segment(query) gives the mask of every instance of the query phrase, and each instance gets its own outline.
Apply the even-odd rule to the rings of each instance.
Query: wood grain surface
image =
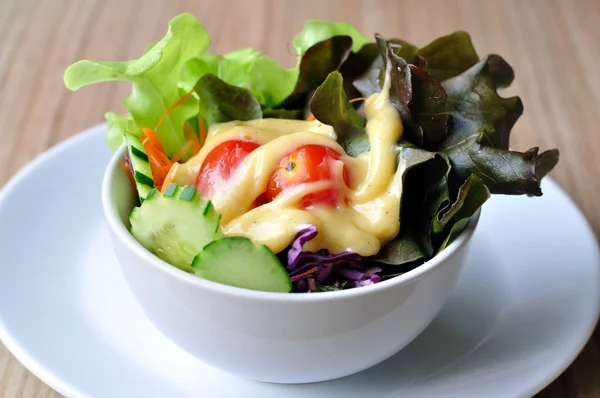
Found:
[[[125,83],[102,84],[71,93],[64,88],[62,74],[69,64],[80,59],[120,60],[138,57],[147,44],[162,37],[170,18],[188,10],[201,19],[213,38],[212,51],[223,52],[251,45],[288,66],[295,62],[290,43],[308,17],[353,22],[365,33],[378,32],[420,44],[456,30],[471,32],[478,54],[499,53],[516,69],[516,80],[504,95],[520,95],[525,105],[525,113],[514,128],[511,145],[519,151],[538,145],[543,149],[558,147],[562,153],[559,166],[551,175],[572,197],[589,219],[598,237],[600,233],[600,71],[600,0],[495,0],[419,0],[337,1],[213,0],[0,0],[0,186],[28,162],[49,147],[102,120],[106,111],[123,111],[121,100],[131,88]],[[538,397],[600,397],[600,330],[595,334],[573,364]],[[0,398],[57,397],[61,396],[29,373],[0,343]]]

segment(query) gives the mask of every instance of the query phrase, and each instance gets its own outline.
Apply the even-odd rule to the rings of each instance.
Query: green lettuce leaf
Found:
[[[341,22],[330,22],[319,20],[307,20],[304,25],[302,31],[295,37],[293,44],[298,54],[302,55],[306,53],[308,49],[318,43],[336,36],[349,36],[352,41],[352,51],[357,52],[365,45],[372,42],[365,36],[354,26],[350,24]]]
[[[264,109],[281,109],[293,111],[304,109],[309,96],[325,79],[330,72],[338,69],[355,47],[358,56],[348,65],[348,74],[352,69],[369,67],[364,64],[364,57],[373,57],[372,47],[361,50],[370,41],[353,26],[345,23],[335,23],[313,20],[307,22],[294,41],[299,59],[297,65],[290,69],[285,69],[272,59],[251,48],[235,51],[224,55],[202,54],[188,61],[182,69],[180,87],[186,92],[191,90],[202,76],[211,73],[230,85],[248,88]]]
[[[139,136],[141,132],[137,127],[131,116],[125,116],[110,112],[107,112],[105,116],[107,123],[106,141],[111,151],[116,152],[123,143],[124,141],[124,133],[130,133]]]
[[[200,99],[200,114],[208,125],[237,120],[244,121],[262,118],[261,107],[259,103],[249,90],[243,88],[228,84],[214,75],[208,74],[201,78],[194,88]]]
[[[196,84],[200,78],[207,74],[212,74],[230,85],[248,88],[264,108],[273,107],[282,102],[292,91],[297,80],[298,74],[294,68],[288,70],[284,69],[272,59],[251,48],[247,48],[222,55],[216,55],[205,53],[189,60],[183,68],[179,85],[186,92],[190,91]]]
[[[249,71],[251,64],[261,55],[258,51],[251,48],[247,48],[222,55],[216,55],[205,53],[199,55],[187,61],[182,69],[179,85],[186,93],[193,89],[200,78],[207,74],[213,74],[230,85],[245,86],[249,83]]]
[[[368,137],[365,131],[365,121],[351,105],[345,93],[343,85],[343,78],[340,72],[331,72],[325,81],[319,87],[315,92],[310,102],[309,109],[316,119],[325,124],[332,126],[336,134],[338,143],[342,146],[348,155],[355,157],[364,152],[370,149]]]
[[[74,90],[93,83],[111,81],[128,81],[132,83],[132,94],[122,102],[137,125],[143,127],[154,128],[165,111],[182,97],[178,84],[181,70],[188,60],[204,52],[210,44],[209,36],[199,21],[193,15],[185,13],[170,20],[168,31],[164,37],[150,48],[142,57],[136,60],[121,62],[108,62],[84,60],[71,65],[65,72],[64,81],[67,88]],[[198,102],[191,97],[183,104],[172,111],[164,120],[156,133],[168,156],[174,156],[186,142],[183,128],[186,121],[198,112]]]
[[[265,108],[273,108],[284,101],[290,95],[298,81],[298,72],[296,68],[284,69],[275,61],[269,57],[265,56],[260,56],[250,65],[249,72],[249,87],[254,95]]]

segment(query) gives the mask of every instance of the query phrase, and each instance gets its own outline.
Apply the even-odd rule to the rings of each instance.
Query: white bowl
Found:
[[[202,361],[224,371],[254,380],[282,383],[302,383],[324,381],[350,375],[378,364],[401,350],[423,331],[438,313],[454,287],[466,255],[469,242],[479,220],[479,212],[474,216],[461,236],[432,260],[403,275],[373,285],[336,292],[293,294],[261,292],[228,286],[195,277],[168,264],[149,252],[130,235],[128,217],[135,203],[135,193],[122,167],[124,151],[124,146],[113,157],[105,173],[102,190],[103,207],[115,252],[131,289],[147,316],[165,336]]]

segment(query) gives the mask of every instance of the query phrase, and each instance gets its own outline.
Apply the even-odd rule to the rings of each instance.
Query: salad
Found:
[[[140,199],[130,216],[131,233],[142,246],[176,268],[216,282],[249,289],[278,292],[324,292],[361,287],[400,275],[424,263],[449,246],[491,194],[542,196],[540,181],[558,162],[559,150],[517,152],[509,149],[510,131],[524,109],[519,97],[503,98],[497,92],[513,82],[514,71],[500,55],[478,56],[467,33],[457,31],[420,47],[397,38],[367,37],[350,24],[308,20],[293,42],[299,60],[290,70],[250,47],[222,55],[209,52],[210,37],[196,17],[186,13],[172,19],[165,37],[147,47],[139,59],[122,62],[79,61],[68,68],[63,78],[68,89],[75,90],[93,83],[118,80],[132,82],[132,94],[123,100],[128,115],[107,113],[107,143],[113,151],[126,147],[123,171],[129,175]]]

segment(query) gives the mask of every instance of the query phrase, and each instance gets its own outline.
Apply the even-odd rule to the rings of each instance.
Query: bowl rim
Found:
[[[124,143],[113,155],[105,170],[102,183],[102,203],[104,215],[109,228],[115,237],[134,254],[169,278],[175,278],[182,282],[196,287],[231,296],[237,296],[241,298],[266,301],[293,302],[320,302],[373,294],[396,286],[405,285],[418,280],[424,277],[453,257],[469,242],[479,222],[481,212],[481,208],[472,216],[465,228],[456,239],[441,252],[421,265],[405,273],[378,283],[357,288],[316,294],[292,294],[288,293],[259,291],[227,285],[200,278],[171,265],[150,252],[136,240],[122,222],[113,205],[112,197],[114,176],[122,169],[126,147]]]

